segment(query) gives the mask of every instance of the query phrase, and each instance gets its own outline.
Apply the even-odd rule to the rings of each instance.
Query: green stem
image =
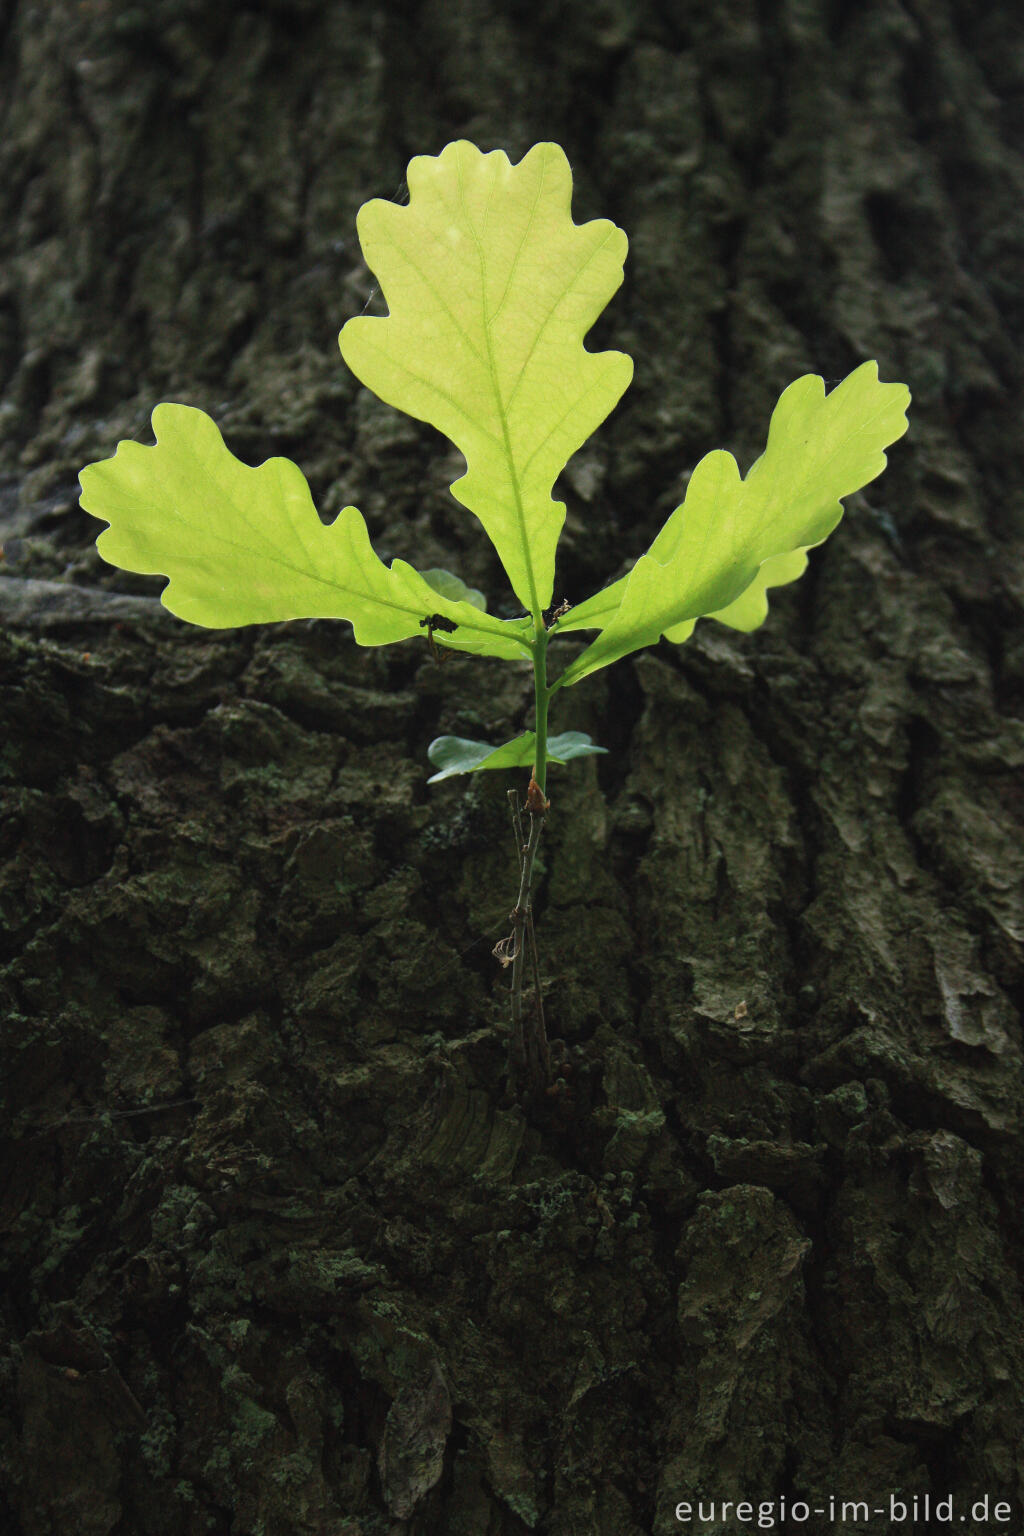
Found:
[[[547,686],[546,656],[549,635],[542,625],[537,631],[533,648],[535,693],[535,745],[534,778],[543,795],[545,792],[546,778],[548,710],[551,691]]]

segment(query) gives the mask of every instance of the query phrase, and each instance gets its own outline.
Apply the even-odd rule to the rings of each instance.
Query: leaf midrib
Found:
[[[522,559],[526,574],[529,596],[529,607],[536,623],[541,623],[541,613],[531,552],[527,534],[525,514],[519,477],[513,454],[507,414],[500,387],[495,360],[491,319],[487,313],[486,267],[483,242],[471,218],[466,201],[462,164],[460,158],[457,164],[460,205],[467,226],[476,245],[480,278],[481,321],[485,342],[487,363],[494,400],[501,429],[503,448],[512,491]],[[525,245],[532,227],[543,188],[546,165],[543,161],[537,191],[513,267]],[[488,211],[494,184],[493,177],[488,194]],[[503,303],[512,280],[510,275],[502,299]]]

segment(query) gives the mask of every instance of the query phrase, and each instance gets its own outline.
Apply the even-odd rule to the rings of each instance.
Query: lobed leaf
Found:
[[[165,402],[153,410],[154,447],[122,441],[112,457],[88,466],[80,473],[82,508],[110,524],[97,540],[98,553],[109,563],[131,571],[169,576],[160,600],[171,612],[192,623],[217,628],[301,618],[342,618],[351,621],[358,644],[385,644],[427,633],[422,620],[438,614],[457,626],[451,633],[436,632],[436,642],[473,653],[520,658],[528,652],[529,620],[503,622],[481,611],[477,594],[446,572],[422,575],[401,559],[386,567],[372,550],[364,519],[355,507],[345,507],[330,526],[320,523],[303,473],[290,460],[274,458],[253,469],[230,454],[213,419],[195,408]]]
[[[409,205],[401,206],[377,199],[360,208],[357,229],[366,260],[377,277],[390,312],[387,317],[353,317],[338,338],[344,360],[360,380],[386,402],[442,430],[463,453],[467,472],[450,487],[457,499],[477,516],[495,546],[521,604],[537,619],[551,601],[555,553],[566,510],[550,493],[567,461],[615,406],[632,377],[632,360],[618,352],[589,353],[582,339],[620,284],[627,245],[625,234],[607,219],[576,225],[571,218],[571,171],[558,145],[539,143],[514,167],[502,150],[485,154],[464,140],[447,146],[438,157],[416,157],[408,167]]]
[[[695,468],[684,500],[628,575],[574,610],[558,626],[559,631],[600,625],[601,632],[563,674],[556,686],[571,684],[639,648],[654,644],[662,636],[677,641],[687,639],[699,617],[714,616],[739,628],[755,628],[767,610],[766,587],[795,579],[806,562],[803,553],[826,538],[842,517],[841,499],[880,475],[886,464],[884,449],[906,432],[907,386],[879,382],[876,362],[865,362],[827,396],[821,377],[807,375],[787,387],[773,413],[766,450],[743,480],[732,455],[719,449],[708,454]]]

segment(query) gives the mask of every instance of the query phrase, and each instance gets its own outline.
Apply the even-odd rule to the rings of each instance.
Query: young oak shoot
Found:
[[[129,571],[166,575],[163,605],[190,623],[216,628],[312,617],[347,619],[359,645],[381,645],[425,635],[432,647],[533,663],[534,728],[499,746],[444,735],[431,744],[432,782],[481,769],[530,767],[526,804],[512,800],[521,871],[512,935],[495,952],[513,967],[511,1078],[535,1092],[544,1086],[548,1061],[529,903],[533,864],[546,810],[547,766],[604,750],[578,731],[548,736],[548,711],[554,693],[662,637],[681,644],[703,616],[748,632],[765,620],[768,589],[794,581],[842,516],[841,499],[872,481],[886,467],[885,449],[904,433],[910,395],[904,384],[879,382],[876,362],[865,362],[827,395],[821,377],[806,375],[788,386],[772,414],[766,450],[744,478],[730,453],[713,450],[694,469],[685,497],[627,575],[575,606],[551,608],[556,548],[566,513],[552,489],[566,463],[613,409],[631,380],[633,362],[618,351],[588,352],[583,338],[621,283],[627,236],[610,221],[572,222],[570,167],[558,145],[539,143],[517,164],[461,141],[408,165],[408,205],[372,200],[358,212],[359,241],[388,306],[388,316],[351,318],[340,333],[341,355],[356,377],[387,403],[440,429],[462,453],[467,468],[451,492],[478,519],[497,551],[526,616],[503,621],[488,613],[483,596],[446,571],[416,569],[401,559],[386,567],[373,551],[362,514],[349,505],[329,525],[321,522],[300,469],[281,457],[250,468],[231,455],[213,421],[197,408],[164,403],[153,410],[154,447],[129,441],[81,472],[82,507],[109,524],[96,541],[102,558]],[[550,681],[547,649],[561,634],[593,631],[588,644]],[[535,1010],[527,1021],[521,996],[527,947],[534,976]]]

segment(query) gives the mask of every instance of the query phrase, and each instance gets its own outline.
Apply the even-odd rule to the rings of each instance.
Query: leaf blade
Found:
[[[582,339],[621,282],[627,237],[606,219],[576,226],[571,217],[571,171],[559,146],[539,143],[514,167],[501,150],[485,154],[461,140],[434,157],[417,157],[408,166],[409,202],[404,208],[376,199],[361,208],[357,225],[366,260],[376,274],[390,310],[388,317],[355,317],[338,337],[343,357],[356,376],[383,400],[443,431],[464,454],[467,472],[451,486],[453,493],[481,522],[500,555],[518,598],[536,618],[551,602],[555,550],[566,509],[550,495],[556,478],[569,458],[614,407],[632,377],[632,360],[617,352],[589,353]]]
[[[97,538],[98,553],[110,564],[136,572],[169,576],[160,600],[173,614],[203,627],[222,628],[300,618],[341,618],[351,622],[359,645],[385,644],[426,633],[422,620],[438,612],[459,627],[442,639],[453,648],[520,658],[529,652],[522,621],[500,622],[466,598],[448,598],[403,560],[386,567],[372,550],[365,521],[356,507],[344,507],[332,525],[321,524],[302,472],[289,460],[274,458],[253,469],[230,454],[213,419],[195,408],[164,402],[152,412],[155,446],[123,441],[111,458],[86,466],[80,474],[82,508],[110,525]]]
[[[704,457],[693,472],[684,502],[673,512],[647,551],[622,581],[621,593],[602,592],[580,608],[594,616],[617,595],[618,601],[598,636],[566,670],[555,686],[569,685],[639,648],[656,643],[661,635],[685,640],[698,618],[731,613],[749,625],[762,600],[756,591],[790,568],[784,560],[823,541],[843,516],[841,499],[874,479],[886,466],[885,450],[907,430],[906,409],[911,397],[905,385],[880,383],[875,362],[865,362],[827,396],[819,376],[805,375],[785,390],[773,414],[766,451],[742,480],[733,456],[718,449]],[[760,570],[772,560],[778,561],[759,584]]]
[[[530,731],[496,748],[484,742],[448,735],[435,738],[428,747],[428,759],[440,769],[426,781],[435,783],[459,774],[489,769],[505,769],[519,767],[534,767],[535,732]],[[607,749],[594,744],[587,733],[568,731],[548,738],[547,751],[548,762],[562,765],[578,757],[607,753]]]

